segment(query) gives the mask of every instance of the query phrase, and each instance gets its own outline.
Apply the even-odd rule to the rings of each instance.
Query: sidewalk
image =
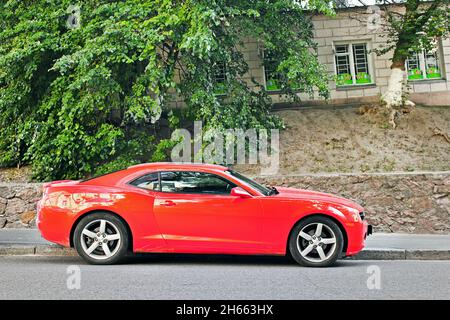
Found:
[[[350,258],[364,260],[450,260],[450,235],[420,234],[383,233],[375,233],[366,239],[366,246],[364,250],[357,255]]]
[[[366,248],[356,256],[350,258],[352,259],[365,260],[450,260],[450,235],[435,235],[384,233],[376,233],[368,237],[366,244]],[[74,249],[62,247],[51,243],[42,238],[36,229],[2,229],[0,232],[0,255],[52,255],[56,256],[67,255],[76,255]]]

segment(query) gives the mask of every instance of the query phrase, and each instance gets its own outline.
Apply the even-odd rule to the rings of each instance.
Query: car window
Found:
[[[262,185],[243,175],[235,171],[229,170],[226,172],[230,174],[234,177],[238,179],[248,185],[256,189],[260,192],[265,195],[270,195],[272,190]]]
[[[154,172],[156,173],[153,173],[147,174],[132,181],[130,184],[140,188],[146,189],[148,190],[159,191],[159,180],[158,173]]]
[[[172,172],[161,172],[161,191],[166,192],[197,194],[230,194],[232,187],[233,189],[236,185],[226,179],[213,174],[200,172],[180,171],[174,171]]]

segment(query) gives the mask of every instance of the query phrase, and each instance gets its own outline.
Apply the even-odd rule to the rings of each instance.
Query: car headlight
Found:
[[[361,218],[359,210],[356,209],[351,207],[347,207],[348,212],[351,214],[351,217],[354,222],[360,222],[361,220]]]
[[[360,217],[359,213],[352,213],[352,215],[354,222],[359,222],[361,218]]]

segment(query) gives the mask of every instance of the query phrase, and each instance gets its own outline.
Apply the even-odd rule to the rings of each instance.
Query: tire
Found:
[[[304,219],[294,226],[289,239],[289,250],[294,260],[299,264],[303,266],[314,267],[328,267],[333,265],[339,257],[344,245],[344,238],[338,225],[332,219],[322,216],[312,216]],[[321,225],[320,230],[318,225]]]
[[[96,212],[98,213],[89,214],[80,220],[75,229],[73,237],[73,243],[79,255],[87,262],[91,264],[105,265],[118,263],[127,256],[129,245],[129,233],[123,221],[114,215],[106,212]]]

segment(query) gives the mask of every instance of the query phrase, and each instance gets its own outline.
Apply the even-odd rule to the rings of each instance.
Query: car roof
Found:
[[[168,170],[197,170],[204,171],[202,170],[215,171],[224,171],[229,170],[227,167],[219,165],[196,163],[185,163],[163,162],[156,162],[154,163],[145,163],[131,166],[125,169],[112,172],[102,175],[81,181],[81,184],[115,185],[119,182],[126,178],[139,172],[143,172],[147,170],[163,171]]]
[[[128,167],[128,169],[166,169],[171,169],[186,170],[202,168],[206,169],[223,171],[228,170],[228,167],[221,165],[210,164],[198,163],[190,163],[186,162],[182,163],[178,162],[156,162],[152,163],[147,163],[139,164]]]

